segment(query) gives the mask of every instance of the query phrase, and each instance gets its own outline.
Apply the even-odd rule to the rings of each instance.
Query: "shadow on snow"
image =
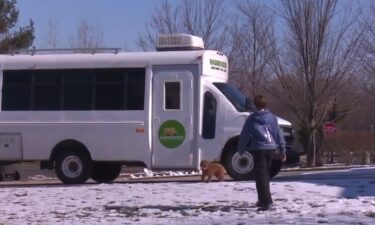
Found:
[[[349,198],[364,197],[375,196],[375,167],[370,167],[368,168],[357,168],[346,170],[339,171],[309,172],[304,173],[304,174],[280,177],[276,177],[271,181],[276,182],[287,182],[294,181],[311,183],[319,185],[325,185],[339,187],[343,188],[342,197]]]

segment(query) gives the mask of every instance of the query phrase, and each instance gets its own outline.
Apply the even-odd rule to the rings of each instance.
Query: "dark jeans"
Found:
[[[256,150],[252,152],[254,157],[255,175],[256,186],[258,197],[258,204],[261,206],[267,206],[273,203],[270,191],[270,173],[272,162],[272,157],[274,153],[274,150]]]

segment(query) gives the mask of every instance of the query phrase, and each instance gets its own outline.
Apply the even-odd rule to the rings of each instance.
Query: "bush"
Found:
[[[375,148],[374,149],[375,141],[375,134],[367,132],[343,131],[339,131],[333,135],[324,137],[324,140],[322,152],[327,159],[327,162],[333,163],[334,161],[344,163],[347,165],[349,165],[353,163],[358,164],[367,164],[375,162],[374,156]],[[373,156],[371,159],[371,155]]]

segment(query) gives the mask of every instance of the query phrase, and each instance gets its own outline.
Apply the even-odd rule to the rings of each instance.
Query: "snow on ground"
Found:
[[[0,193],[0,224],[127,224],[248,224],[375,224],[375,167],[367,168],[315,173],[311,172],[306,174],[290,177],[285,176],[274,179],[271,184],[271,190],[273,194],[274,204],[270,210],[265,212],[258,212],[255,203],[257,198],[254,182],[213,182],[209,183],[193,182],[145,183],[90,184],[73,186],[67,185],[6,187],[2,187]]]

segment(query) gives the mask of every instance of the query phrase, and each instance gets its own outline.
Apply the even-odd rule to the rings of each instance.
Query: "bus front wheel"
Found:
[[[253,180],[255,177],[254,163],[254,159],[253,155],[249,152],[246,151],[245,153],[241,155],[238,152],[234,151],[233,152],[229,152],[224,162],[228,175],[232,177],[235,180],[241,181],[246,180]],[[270,171],[269,170],[271,179],[272,178],[276,176],[281,170],[282,166],[282,164],[281,160],[273,160],[272,163]]]
[[[93,170],[91,176],[92,179],[99,183],[109,183],[115,180],[119,175],[121,171],[121,165],[119,164],[107,162],[95,162],[93,166]]]
[[[241,155],[238,152],[234,151],[230,151],[225,158],[224,162],[228,175],[230,176],[235,180],[250,180],[254,179],[254,160],[253,155],[249,152],[245,152],[245,153]]]
[[[92,162],[90,156],[86,152],[75,149],[64,149],[57,155],[56,162],[56,166],[55,168],[57,177],[65,184],[82,184],[86,182],[91,175],[92,167]]]
[[[270,177],[272,178],[274,177],[281,171],[283,164],[281,160],[274,160],[273,159],[271,168],[270,173]]]

